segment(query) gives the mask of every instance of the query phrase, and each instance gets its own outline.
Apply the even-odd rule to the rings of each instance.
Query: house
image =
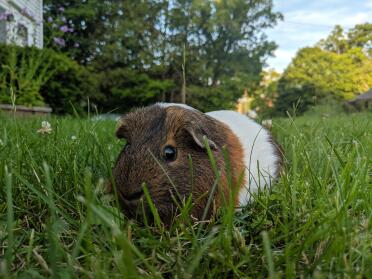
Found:
[[[22,46],[35,46],[39,48],[43,48],[43,4],[42,0],[0,0],[0,43],[6,43],[8,44],[13,43]]]
[[[245,114],[246,114],[252,110],[251,105],[254,99],[248,95],[248,92],[246,88],[242,97],[238,99],[237,104],[236,110],[240,113]]]
[[[345,110],[349,112],[356,111],[360,111],[367,110],[372,108],[372,88],[366,92],[357,96],[357,97],[351,100],[344,103],[343,106]]]

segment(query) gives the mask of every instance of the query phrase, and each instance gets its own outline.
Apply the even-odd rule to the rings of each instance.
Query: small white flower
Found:
[[[42,121],[42,125],[41,123],[42,128],[49,129],[51,129],[51,124],[47,121]]]
[[[47,121],[42,121],[41,126],[41,128],[37,130],[38,133],[45,134],[50,134],[52,131],[51,124]]]
[[[77,137],[73,135],[72,137],[71,135],[71,140],[75,141],[77,138]]]

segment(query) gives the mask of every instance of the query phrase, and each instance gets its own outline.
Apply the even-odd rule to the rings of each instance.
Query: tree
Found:
[[[322,39],[317,45],[322,49],[333,52],[338,54],[342,54],[346,52],[351,47],[342,27],[340,25],[336,25],[329,35],[326,39]]]
[[[360,48],[353,48],[341,54],[323,50],[318,47],[301,49],[283,74],[278,84],[278,91],[279,95],[276,104],[276,111],[282,113],[296,105],[299,112],[303,112],[311,105],[326,98],[332,98],[338,100],[352,99],[356,94],[361,93],[369,89],[372,85],[372,77],[369,72],[372,67],[372,61],[364,53]]]
[[[45,16],[49,22],[46,26],[46,36],[49,40],[49,46],[66,53],[82,64],[90,66],[100,79],[100,87],[105,98],[94,101],[106,109],[112,108],[120,104],[122,110],[126,110],[135,105],[144,105],[158,100],[181,101],[181,92],[190,91],[190,104],[205,104],[196,99],[205,97],[203,92],[212,99],[223,98],[218,101],[208,103],[208,109],[230,107],[233,101],[237,99],[245,87],[256,86],[260,80],[259,76],[266,58],[276,47],[275,43],[268,40],[264,33],[265,29],[274,26],[281,17],[280,13],[274,12],[272,0],[222,0],[216,1],[198,0],[146,0],[142,1],[88,0],[69,0],[62,2],[54,0],[45,0]],[[183,72],[183,64],[187,65]]]
[[[347,34],[348,40],[351,47],[358,47],[363,49],[365,53],[367,53],[370,58],[372,58],[372,23],[366,23],[364,24],[360,24],[349,30]]]
[[[111,0],[67,0],[62,2],[57,0],[45,0],[43,5],[44,9],[44,17],[46,20],[44,25],[45,41],[45,46],[66,53],[80,63],[85,65],[88,64],[101,54],[102,50],[106,45],[111,36],[111,32],[115,24],[122,15],[119,2]]]
[[[371,48],[372,24],[368,23],[357,25],[345,33],[341,26],[337,25],[327,38],[322,40],[314,47],[309,47],[299,50],[295,57],[285,71],[279,81],[278,86],[278,98],[275,105],[275,109],[278,113],[282,113],[291,108],[296,106],[297,111],[302,112],[312,105],[325,99],[346,100],[350,99],[372,87],[372,77],[371,73],[372,65]]]
[[[336,25],[330,34],[326,39],[321,39],[317,46],[324,50],[334,52],[338,54],[342,54],[349,50],[353,48],[361,48],[367,54],[372,58],[372,23],[366,23],[362,24],[359,24],[352,28],[346,33],[340,25]]]
[[[173,49],[167,56],[175,62],[169,64],[169,70],[180,89],[182,85],[182,64],[183,47],[186,49],[186,60],[187,67],[186,72],[187,84],[191,86],[194,93],[189,93],[192,97],[198,99],[201,93],[196,94],[195,92],[218,92],[222,90],[235,90],[228,93],[235,102],[247,86],[252,87],[257,86],[261,70],[266,57],[271,54],[276,47],[275,43],[268,41],[264,33],[264,29],[272,27],[281,18],[281,14],[273,12],[273,6],[272,1],[248,1],[244,0],[230,1],[204,1],[178,0],[167,10],[168,16],[167,27],[169,31],[164,35],[169,47],[166,49]],[[231,98],[226,98],[225,107],[231,107]],[[200,102],[188,99],[193,104]],[[214,108],[221,108],[222,99],[220,105]],[[195,88],[200,86],[200,90]]]

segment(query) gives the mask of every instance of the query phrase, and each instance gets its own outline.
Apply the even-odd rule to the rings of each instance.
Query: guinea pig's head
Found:
[[[218,124],[213,119],[198,111],[177,106],[164,106],[158,104],[139,109],[123,116],[119,121],[116,136],[125,139],[126,143],[119,155],[113,170],[115,185],[119,200],[126,216],[132,218],[141,217],[143,212],[149,213],[146,199],[143,188],[145,184],[162,220],[166,223],[171,222],[176,212],[175,201],[186,198],[191,194],[194,205],[191,213],[197,220],[202,217],[215,177],[209,161],[205,144],[206,139],[219,164],[223,161],[219,144],[222,140],[218,134]]]

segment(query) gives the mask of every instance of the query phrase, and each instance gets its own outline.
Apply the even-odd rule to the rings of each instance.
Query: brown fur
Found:
[[[239,140],[226,125],[198,111],[189,110],[174,106],[164,108],[157,105],[153,105],[128,114],[121,119],[116,133],[119,138],[125,138],[129,144],[121,151],[114,168],[113,173],[118,196],[124,211],[128,217],[135,218],[139,212],[142,183],[146,184],[152,199],[160,215],[164,222],[169,224],[177,211],[173,199],[185,199],[192,193],[194,204],[191,214],[197,219],[201,219],[211,190],[215,180],[215,175],[211,166],[203,141],[203,136],[206,136],[218,166],[221,171],[221,182],[217,189],[214,201],[214,208],[219,208],[224,200],[228,200],[231,190],[236,194],[233,200],[237,201],[238,189],[229,189],[225,163],[223,156],[223,147],[227,149],[230,159],[231,165],[232,185],[236,186],[239,176],[244,172],[243,150]],[[163,148],[168,144],[177,148],[177,159],[172,162],[166,161],[162,155]],[[193,164],[193,177],[189,167],[189,156],[191,156]],[[172,185],[167,176],[169,176],[176,188]],[[214,212],[209,210],[207,218]],[[144,209],[148,210],[145,202]]]
[[[283,150],[281,146],[274,138],[271,133],[269,133],[270,137],[270,141],[275,148],[275,154],[277,159],[278,157],[277,164],[276,172],[274,175],[274,177],[279,177],[284,164],[284,154]]]

